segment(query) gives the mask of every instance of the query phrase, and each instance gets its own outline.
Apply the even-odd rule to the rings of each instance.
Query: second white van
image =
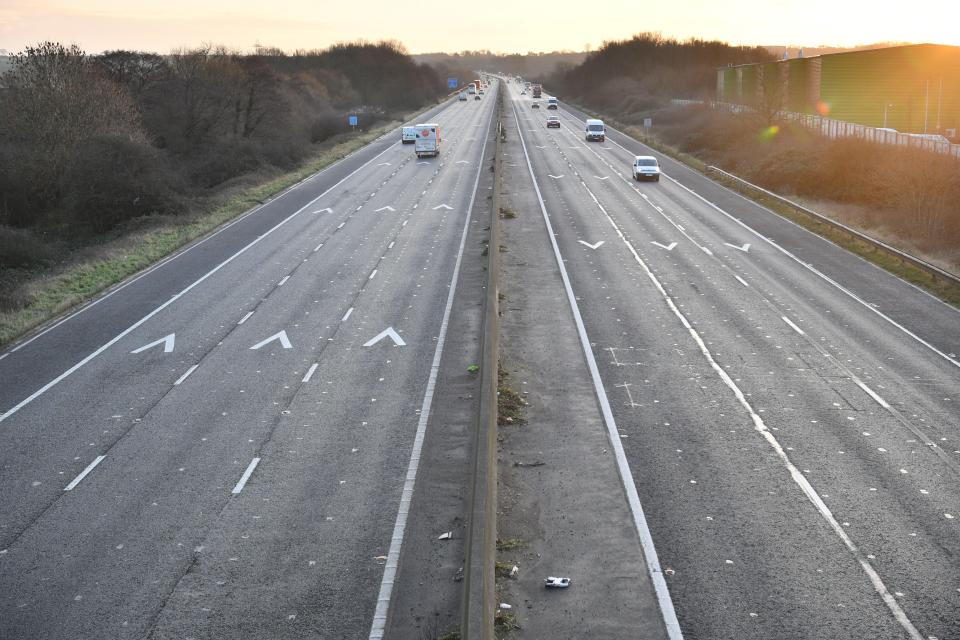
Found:
[[[402,128],[401,139],[403,144],[415,143],[417,136],[416,128],[412,126],[406,126]]]
[[[591,141],[596,140],[601,142],[605,141],[605,127],[603,121],[598,119],[586,119],[585,136],[587,141]]]

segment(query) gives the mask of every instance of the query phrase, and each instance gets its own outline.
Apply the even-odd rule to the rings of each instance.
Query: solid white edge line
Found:
[[[881,406],[886,409],[891,409],[890,405],[880,396],[858,378],[853,376],[853,381],[865,392]]]
[[[192,366],[174,382],[174,386],[178,386],[190,375],[200,366],[196,364]]]
[[[351,315],[354,309],[353,307],[350,307],[346,312],[341,319],[341,322],[345,322]]]
[[[785,316],[781,316],[781,319],[799,334],[802,335],[806,335],[804,331],[791,320]]]
[[[620,440],[619,433],[603,384],[583,321],[541,192],[535,176],[520,125],[520,119],[515,104],[513,109],[528,168],[567,296],[575,321],[582,349],[585,355],[597,398],[599,402],[611,445],[614,451],[617,465],[646,562],[668,636],[672,640],[682,640],[682,634],[666,582],[661,569],[653,540],[646,520],[633,477]]]
[[[623,242],[659,292],[673,313],[688,331],[708,363],[734,395],[739,403],[746,411],[752,420],[755,431],[761,434],[781,460],[792,478],[830,527],[837,535],[866,573],[876,591],[900,625],[913,640],[925,640],[907,616],[869,561],[847,534],[812,485],[803,474],[792,462],[779,442],[730,376],[715,360],[700,335],[676,305],[657,278],[619,229],[588,187],[584,184],[586,190],[614,227]]]
[[[395,144],[389,146],[378,154],[361,165],[315,198],[234,253],[205,274],[93,352],[1,415],[0,419],[1,423],[92,360],[135,330],[157,314],[210,277],[268,236],[304,211],[378,158],[394,148]]]
[[[309,381],[316,370],[318,366],[318,363],[313,363],[308,370],[301,381],[305,383]]]
[[[243,318],[236,324],[241,325],[248,319],[253,315],[254,311],[248,311],[243,317]]]
[[[92,462],[77,476],[64,488],[64,491],[71,491],[101,462],[105,459],[105,455],[100,455]]]
[[[255,469],[258,465],[261,459],[260,457],[254,457],[251,461],[238,482],[233,489],[231,493],[235,495],[241,493],[247,482]]]
[[[369,640],[381,640],[384,636],[391,598],[399,563],[399,558],[412,499],[427,424],[434,395],[436,382],[460,269],[482,167],[489,136],[485,134],[477,174],[466,213],[465,220],[436,346],[424,396],[410,459],[406,474],[398,511],[388,552],[369,636]]]
[[[809,264],[804,262],[791,252],[760,233],[745,223],[674,178],[666,174],[661,174],[667,178],[737,224],[744,228],[794,261],[801,266],[830,284],[872,312],[876,314],[901,331],[955,366],[960,367],[960,361],[943,352],[896,321],[868,303],[853,292]],[[789,223],[789,221],[757,203],[734,191],[720,185],[701,174],[696,174],[712,183],[736,195],[753,205]],[[885,273],[929,296],[933,299],[946,305],[943,301],[896,276],[886,271],[881,269]],[[791,222],[797,229],[802,229],[816,238],[826,241],[825,239]],[[636,155],[611,138],[612,142],[628,154]],[[568,111],[563,111],[570,117],[582,122],[582,120]],[[626,137],[631,137],[621,132],[617,132]],[[847,251],[851,256],[860,257]],[[956,307],[946,306],[956,311]]]

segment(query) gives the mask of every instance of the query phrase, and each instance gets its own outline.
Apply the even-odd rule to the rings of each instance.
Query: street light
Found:
[[[884,108],[883,121],[883,128],[887,128],[888,120],[888,109],[891,109],[895,106],[892,104],[885,104]]]

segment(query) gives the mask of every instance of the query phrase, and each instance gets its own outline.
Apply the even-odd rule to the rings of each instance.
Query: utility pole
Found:
[[[942,76],[941,76],[939,84],[938,104],[937,111],[937,121],[936,130],[938,134],[941,132],[941,108],[942,102],[943,80]]]
[[[923,132],[924,134],[928,133],[928,127],[929,105],[929,79],[927,79],[926,84],[925,103],[924,126]]]

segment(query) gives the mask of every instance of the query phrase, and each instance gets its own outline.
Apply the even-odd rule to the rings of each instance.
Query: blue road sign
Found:
[[[355,115],[350,115],[348,118],[348,122],[350,126],[357,126],[358,122],[358,117]]]
[[[448,78],[447,80],[448,88],[453,89],[455,89],[458,85],[457,79],[455,78]]]

